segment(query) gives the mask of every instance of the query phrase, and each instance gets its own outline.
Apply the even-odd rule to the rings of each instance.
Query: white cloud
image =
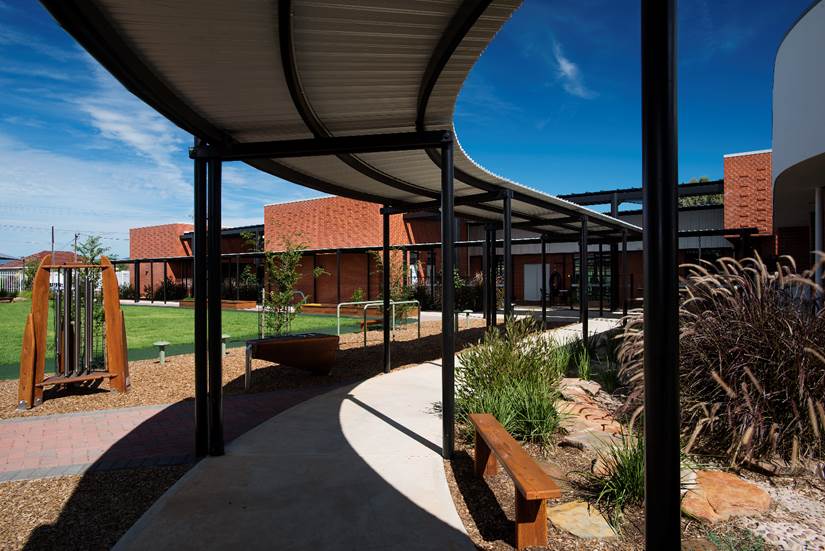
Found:
[[[568,58],[564,56],[561,45],[555,39],[553,42],[553,54],[557,67],[557,76],[561,80],[564,90],[570,94],[581,98],[588,99],[594,98],[597,94],[584,85],[584,80],[578,65],[573,62]]]
[[[184,177],[181,167],[181,157],[187,142],[188,135],[131,94],[89,56],[88,63],[93,72],[94,82],[93,90],[89,95],[74,99],[73,103],[89,117],[88,123],[105,139],[115,142],[113,149],[121,151],[123,156],[129,157],[133,152],[150,160],[157,168],[167,172],[166,182],[179,191],[191,189],[189,181]],[[123,146],[127,146],[129,150],[123,150]]]
[[[0,207],[0,220],[5,224],[32,226],[48,226],[53,224],[59,228],[106,233],[115,251],[123,256],[128,254],[127,230],[131,227],[188,220],[192,202],[192,193],[178,189],[177,177],[158,167],[149,166],[140,160],[116,161],[77,158],[28,146],[0,133],[0,196],[5,197]],[[26,254],[37,248],[31,242],[36,238],[43,245],[48,244],[48,232],[4,230],[0,234],[0,249],[15,254]],[[64,234],[57,239],[69,239]]]

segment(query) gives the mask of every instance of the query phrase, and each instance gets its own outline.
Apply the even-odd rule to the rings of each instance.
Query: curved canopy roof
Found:
[[[229,144],[451,129],[458,91],[476,60],[517,7],[521,0],[288,0],[226,2],[222,0],[140,0],[44,0],[45,5],[62,26],[131,91],[183,129],[211,143]],[[418,203],[430,203],[439,196],[441,174],[437,149],[246,161],[257,169],[320,191],[406,208]],[[582,215],[588,216],[588,232],[595,237],[619,237],[624,229],[634,238],[640,228],[494,175],[478,165],[458,146],[454,158],[456,213],[465,217],[493,221],[502,219],[502,206],[494,192],[512,190],[513,224],[549,233],[554,240],[577,239]],[[465,200],[487,192],[485,202]]]

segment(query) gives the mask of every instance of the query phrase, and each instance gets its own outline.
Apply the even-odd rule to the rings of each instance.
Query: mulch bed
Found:
[[[52,550],[57,549],[110,549],[126,531],[190,466],[181,466],[88,473],[84,475],[24,481],[0,482],[0,549]]]
[[[156,359],[130,362],[131,390],[126,393],[108,391],[105,382],[99,389],[51,388],[46,390],[44,404],[23,412],[16,411],[18,380],[0,381],[0,419],[138,406],[174,403],[194,397],[194,354],[168,356],[165,365],[161,367]],[[368,346],[364,349],[362,333],[341,335],[341,344],[335,366],[329,376],[317,376],[301,370],[260,360],[253,361],[252,392],[325,386],[364,379],[381,374],[383,357],[381,331],[368,332]],[[430,321],[421,323],[421,339],[417,339],[415,326],[407,326],[394,332],[391,356],[393,369],[409,367],[441,358],[441,321]],[[245,348],[229,349],[223,366],[224,395],[244,394],[243,381],[245,358]],[[456,336],[456,348],[460,349],[479,340],[484,332],[484,320],[472,319],[468,323],[462,320]]]

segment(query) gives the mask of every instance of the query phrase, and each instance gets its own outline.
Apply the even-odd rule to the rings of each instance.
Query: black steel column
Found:
[[[628,314],[628,306],[630,298],[631,288],[627,254],[627,230],[623,230],[622,235],[622,258],[621,262],[622,266],[621,270],[622,274],[623,290],[623,315],[625,318]]]
[[[150,302],[153,303],[154,301],[154,294],[155,290],[154,281],[154,262],[150,262]]]
[[[406,249],[402,249],[402,285],[407,288],[408,282],[408,257],[409,251]]]
[[[485,326],[489,326],[489,269],[490,263],[489,238],[489,233],[485,226],[484,233],[484,242],[482,246],[481,269],[481,273],[483,278],[482,293],[482,311],[485,322]]]
[[[431,267],[428,276],[430,288],[430,295],[432,300],[435,301],[434,293],[435,279],[435,249],[430,249],[428,253],[428,264]]]
[[[497,289],[498,262],[497,247],[497,228],[492,225],[491,230],[490,272],[490,277],[491,285],[489,290],[490,294],[490,306],[492,317],[492,321],[491,325],[495,326],[497,323],[497,315],[498,309],[497,302],[498,298]]]
[[[207,300],[208,324],[208,351],[209,421],[209,454],[215,456],[224,454],[222,398],[222,358],[221,335],[222,331],[221,292],[222,283],[221,250],[221,174],[222,162],[218,160],[209,160],[207,204],[208,226],[208,296]]]
[[[137,261],[134,262],[135,278],[135,292],[134,303],[138,303],[140,299],[140,292],[141,288],[140,281],[140,263]]]
[[[547,308],[547,281],[546,258],[546,237],[543,233],[541,237],[541,305],[542,315],[541,319],[542,329],[546,328]]]
[[[167,302],[167,289],[168,267],[168,261],[164,261],[163,264],[163,301],[165,305]]]
[[[603,284],[604,270],[603,247],[602,243],[599,243],[598,248],[598,272],[599,294],[599,316],[603,318],[604,302],[604,291]]]
[[[389,246],[390,236],[390,216],[388,210],[389,206],[385,206],[385,210],[383,214],[383,238],[382,283],[383,313],[383,367],[385,373],[389,373],[391,366],[390,347],[392,318],[390,302],[391,298],[390,279],[390,250]]]
[[[821,187],[815,188],[814,235],[814,249],[817,253],[825,251],[825,188]],[[821,286],[823,282],[823,269],[820,263],[820,257],[816,254],[814,260],[816,266],[815,275],[815,282]]]
[[[455,364],[454,287],[453,272],[454,224],[453,169],[453,142],[452,138],[441,146],[441,227],[442,249],[442,407],[443,436],[442,454],[445,459],[451,459],[454,449],[454,372]]]
[[[579,252],[580,256],[579,285],[579,289],[580,321],[582,325],[582,340],[587,341],[589,334],[588,330],[589,312],[588,277],[588,217],[582,216],[581,223],[580,248]]]
[[[342,264],[341,253],[340,249],[336,251],[336,291],[337,303],[341,303],[341,270]]]
[[[318,278],[314,276],[317,269],[317,253],[313,253],[312,257],[313,263],[313,274],[312,281],[313,289],[312,302],[319,302],[317,292],[317,282]]]
[[[207,344],[207,257],[206,240],[207,236],[206,201],[206,160],[194,160],[194,216],[193,257],[194,334],[195,392],[195,448],[196,456],[201,457],[208,454],[208,383],[207,379],[208,367]],[[194,145],[199,146],[200,140],[196,139]]]
[[[676,0],[642,0],[641,13],[642,78],[643,201],[644,253],[644,361],[645,395],[646,508],[645,531],[647,549],[680,549],[680,477],[679,358],[678,281],[677,142],[676,23],[677,15]]]
[[[512,196],[512,190],[506,190],[504,193],[503,205],[504,211],[503,231],[504,235],[504,249],[503,253],[504,257],[504,310],[505,320],[509,319],[513,314],[512,307],[513,294],[512,283],[513,274],[512,273],[512,212],[511,208]]]
[[[236,291],[236,300],[240,300],[239,294],[240,288],[240,256],[236,256],[236,268],[235,272],[236,278],[235,277]]]
[[[370,267],[371,264],[370,259],[371,255],[369,251],[365,252],[366,262],[366,291],[365,300],[369,301],[371,297]]]

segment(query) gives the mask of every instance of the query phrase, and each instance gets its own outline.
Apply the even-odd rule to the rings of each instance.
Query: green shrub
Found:
[[[136,295],[134,287],[130,284],[122,284],[119,288],[119,295],[121,299],[134,299]]]
[[[558,428],[560,419],[555,404],[558,394],[558,383],[566,366],[559,363],[559,355],[554,351],[557,347],[547,339],[540,338],[537,324],[531,320],[517,321],[509,320],[502,332],[496,328],[490,328],[480,343],[464,351],[456,367],[456,402],[458,417],[469,433],[467,416],[472,413],[491,413],[515,438],[545,444]]]
[[[607,510],[611,524],[616,528],[620,525],[625,507],[629,505],[641,505],[644,499],[645,487],[645,461],[644,442],[643,438],[625,437],[620,443],[612,445],[597,453],[598,461],[604,468],[597,472],[577,472],[580,485],[595,498],[597,505]]]

